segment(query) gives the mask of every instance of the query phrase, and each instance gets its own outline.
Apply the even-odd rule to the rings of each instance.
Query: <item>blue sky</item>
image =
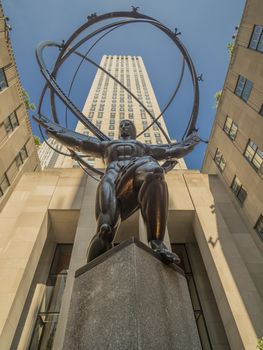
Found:
[[[144,0],[131,1],[123,0],[99,0],[95,1],[71,0],[2,0],[5,15],[9,17],[12,28],[11,37],[21,81],[36,106],[44,83],[35,59],[35,48],[40,41],[47,40],[61,41],[68,38],[75,29],[85,22],[88,15],[94,12],[99,14],[119,10],[130,11],[131,5],[140,6],[139,11],[157,19],[173,30],[176,26],[182,33],[181,39],[187,48],[195,65],[198,74],[203,73],[204,82],[200,83],[200,111],[197,125],[200,136],[204,139],[208,139],[215,114],[214,103],[214,93],[222,88],[229,63],[229,58],[226,46],[230,42],[236,26],[239,24],[246,0],[198,0],[166,0],[162,1]],[[165,106],[176,84],[180,68],[180,57],[175,47],[162,33],[144,24],[127,26],[115,31],[98,45],[90,57],[99,63],[102,54],[138,55],[142,56],[161,109]],[[189,76],[186,74],[182,89],[165,115],[165,118],[171,138],[181,138],[189,117],[192,101],[192,94]],[[96,71],[92,66],[83,64],[72,94],[72,99],[80,109],[83,105]],[[200,169],[205,150],[205,145],[199,145],[186,159],[188,167],[192,169]],[[61,85],[66,90],[78,61],[75,57],[66,64],[58,78]],[[57,53],[52,49],[47,54],[47,60],[50,65]],[[61,105],[57,107],[63,124],[64,110]],[[33,134],[39,134],[36,125],[32,122]],[[72,117],[70,125],[73,129],[77,121]],[[87,47],[83,47],[81,52],[85,52]],[[46,114],[49,110],[46,102]]]

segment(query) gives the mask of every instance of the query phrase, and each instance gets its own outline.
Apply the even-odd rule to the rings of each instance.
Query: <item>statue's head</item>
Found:
[[[136,129],[134,123],[130,120],[122,120],[120,121],[119,130],[119,138],[126,139],[136,139]]]

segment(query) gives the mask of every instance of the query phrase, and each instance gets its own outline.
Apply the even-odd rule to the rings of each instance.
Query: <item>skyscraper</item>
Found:
[[[159,127],[155,124],[143,133],[143,131],[153,120],[141,105],[123,88],[102,71],[98,70],[92,85],[83,109],[83,113],[104,133],[112,138],[118,138],[119,126],[120,119],[129,119],[133,121],[137,130],[137,134],[143,134],[137,139],[143,143],[154,144],[160,144],[167,143]],[[159,116],[161,112],[141,56],[132,56],[104,55],[100,63],[102,67],[116,78],[125,86],[144,104],[154,117]],[[86,135],[92,135],[79,121],[75,130]],[[68,167],[77,166],[77,163],[68,158],[64,160],[62,167]],[[88,158],[88,162],[98,167],[103,167],[102,161],[92,158]],[[158,123],[169,136],[163,117],[161,117]],[[180,159],[176,169],[187,169],[184,160]]]
[[[64,147],[55,140],[51,138],[47,139],[48,144],[44,141],[38,150],[38,155],[39,157],[42,170],[46,168],[60,167],[60,165],[62,165],[57,162],[59,155],[59,153],[54,151],[49,145],[61,152],[62,148]]]
[[[203,165],[203,171],[207,173],[216,172],[227,188],[242,216],[247,219],[251,230],[251,234],[259,248],[263,251],[263,78],[263,4],[261,0],[247,0],[237,35],[228,72],[225,81],[209,143]]]
[[[0,33],[0,103],[1,107],[0,112],[0,212],[18,181],[22,173],[32,171],[39,170],[39,162],[28,116],[23,97],[23,91],[17,71],[15,61],[9,36],[9,26],[0,3],[0,24],[1,28]]]

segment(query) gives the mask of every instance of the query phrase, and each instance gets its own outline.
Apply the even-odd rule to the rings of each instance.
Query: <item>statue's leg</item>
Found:
[[[112,246],[112,242],[120,223],[120,217],[115,191],[115,181],[116,175],[115,171],[109,171],[103,178],[100,183],[97,190],[96,201],[96,211],[97,227],[97,231],[90,244],[88,251],[87,260],[88,262],[110,249]]]
[[[178,263],[180,260],[178,256],[174,253],[170,252],[163,242],[166,228],[168,211],[168,191],[163,169],[156,163],[152,162],[137,169],[136,178],[137,185],[140,184],[140,188],[138,194],[138,201],[140,205],[141,211],[146,226],[148,242],[150,242],[152,249],[156,251],[167,263]]]

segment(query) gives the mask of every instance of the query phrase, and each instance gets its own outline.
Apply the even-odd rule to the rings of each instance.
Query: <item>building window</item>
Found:
[[[16,164],[18,168],[23,164],[28,156],[28,154],[25,146],[23,146],[19,152],[15,159]]]
[[[115,126],[116,125],[113,124],[109,125],[109,130],[115,130]]]
[[[255,228],[255,229],[259,235],[262,240],[263,240],[263,215],[260,215],[260,216],[254,228]]]
[[[215,153],[214,160],[218,167],[219,167],[220,171],[223,171],[225,169],[226,163],[226,162],[221,151],[217,148],[216,152]]]
[[[103,116],[103,112],[98,112],[98,118],[102,118]]]
[[[238,178],[239,177],[235,176],[232,182],[231,187],[232,190],[237,198],[241,204],[243,204],[246,198],[247,194],[246,190],[244,189],[242,184]]]
[[[263,153],[253,141],[249,140],[249,141],[245,150],[244,156],[251,164],[256,170],[259,170],[262,164],[263,160]]]
[[[153,125],[153,130],[158,131],[159,129],[160,128],[156,125]]]
[[[17,168],[19,168],[23,163],[22,159],[21,158],[20,153],[16,156],[15,160]]]
[[[8,86],[4,70],[2,67],[0,70],[0,91],[7,87],[8,87]]]
[[[150,133],[147,132],[145,133],[144,134],[145,137],[150,137]]]
[[[260,52],[263,52],[263,26],[259,25],[255,25],[254,28],[249,45],[249,48],[256,50]]]
[[[201,292],[199,284],[197,284],[195,278],[199,279],[198,275],[192,267],[193,265],[193,259],[191,259],[191,251],[188,247],[188,244],[174,244],[174,242],[171,246],[173,252],[175,252],[180,258],[179,267],[184,271],[191,300],[192,307],[194,312],[195,319],[201,343],[201,349],[211,350],[213,349],[205,317],[202,306],[206,305],[206,300],[201,301],[199,294]],[[209,286],[205,286],[207,292],[211,287]],[[204,289],[204,286],[200,287]]]
[[[28,348],[29,350],[40,349],[51,349],[52,347],[57,324],[61,307],[63,294],[65,287],[72,250],[72,244],[58,244],[56,248],[46,285],[46,289],[39,310],[36,322],[30,343]]]
[[[0,197],[2,197],[4,193],[5,193],[7,189],[10,185],[9,181],[5,173],[4,175],[0,181]]]
[[[94,112],[89,112],[89,118],[92,118],[94,116]]]
[[[151,144],[151,140],[145,140],[146,145],[147,144]]]
[[[225,122],[223,129],[228,136],[233,140],[235,139],[237,134],[238,128],[237,126],[230,117],[227,116]]]
[[[253,82],[240,75],[239,76],[238,81],[235,90],[235,94],[240,97],[240,98],[246,102],[248,101],[253,85]]]
[[[115,120],[114,119],[110,119],[109,123],[110,121],[110,124],[115,124]]]
[[[5,119],[4,124],[5,129],[7,134],[11,133],[15,128],[19,125],[17,117],[15,112],[12,113],[12,114]]]
[[[109,137],[114,137],[114,132],[110,131],[112,132],[109,132]]]

